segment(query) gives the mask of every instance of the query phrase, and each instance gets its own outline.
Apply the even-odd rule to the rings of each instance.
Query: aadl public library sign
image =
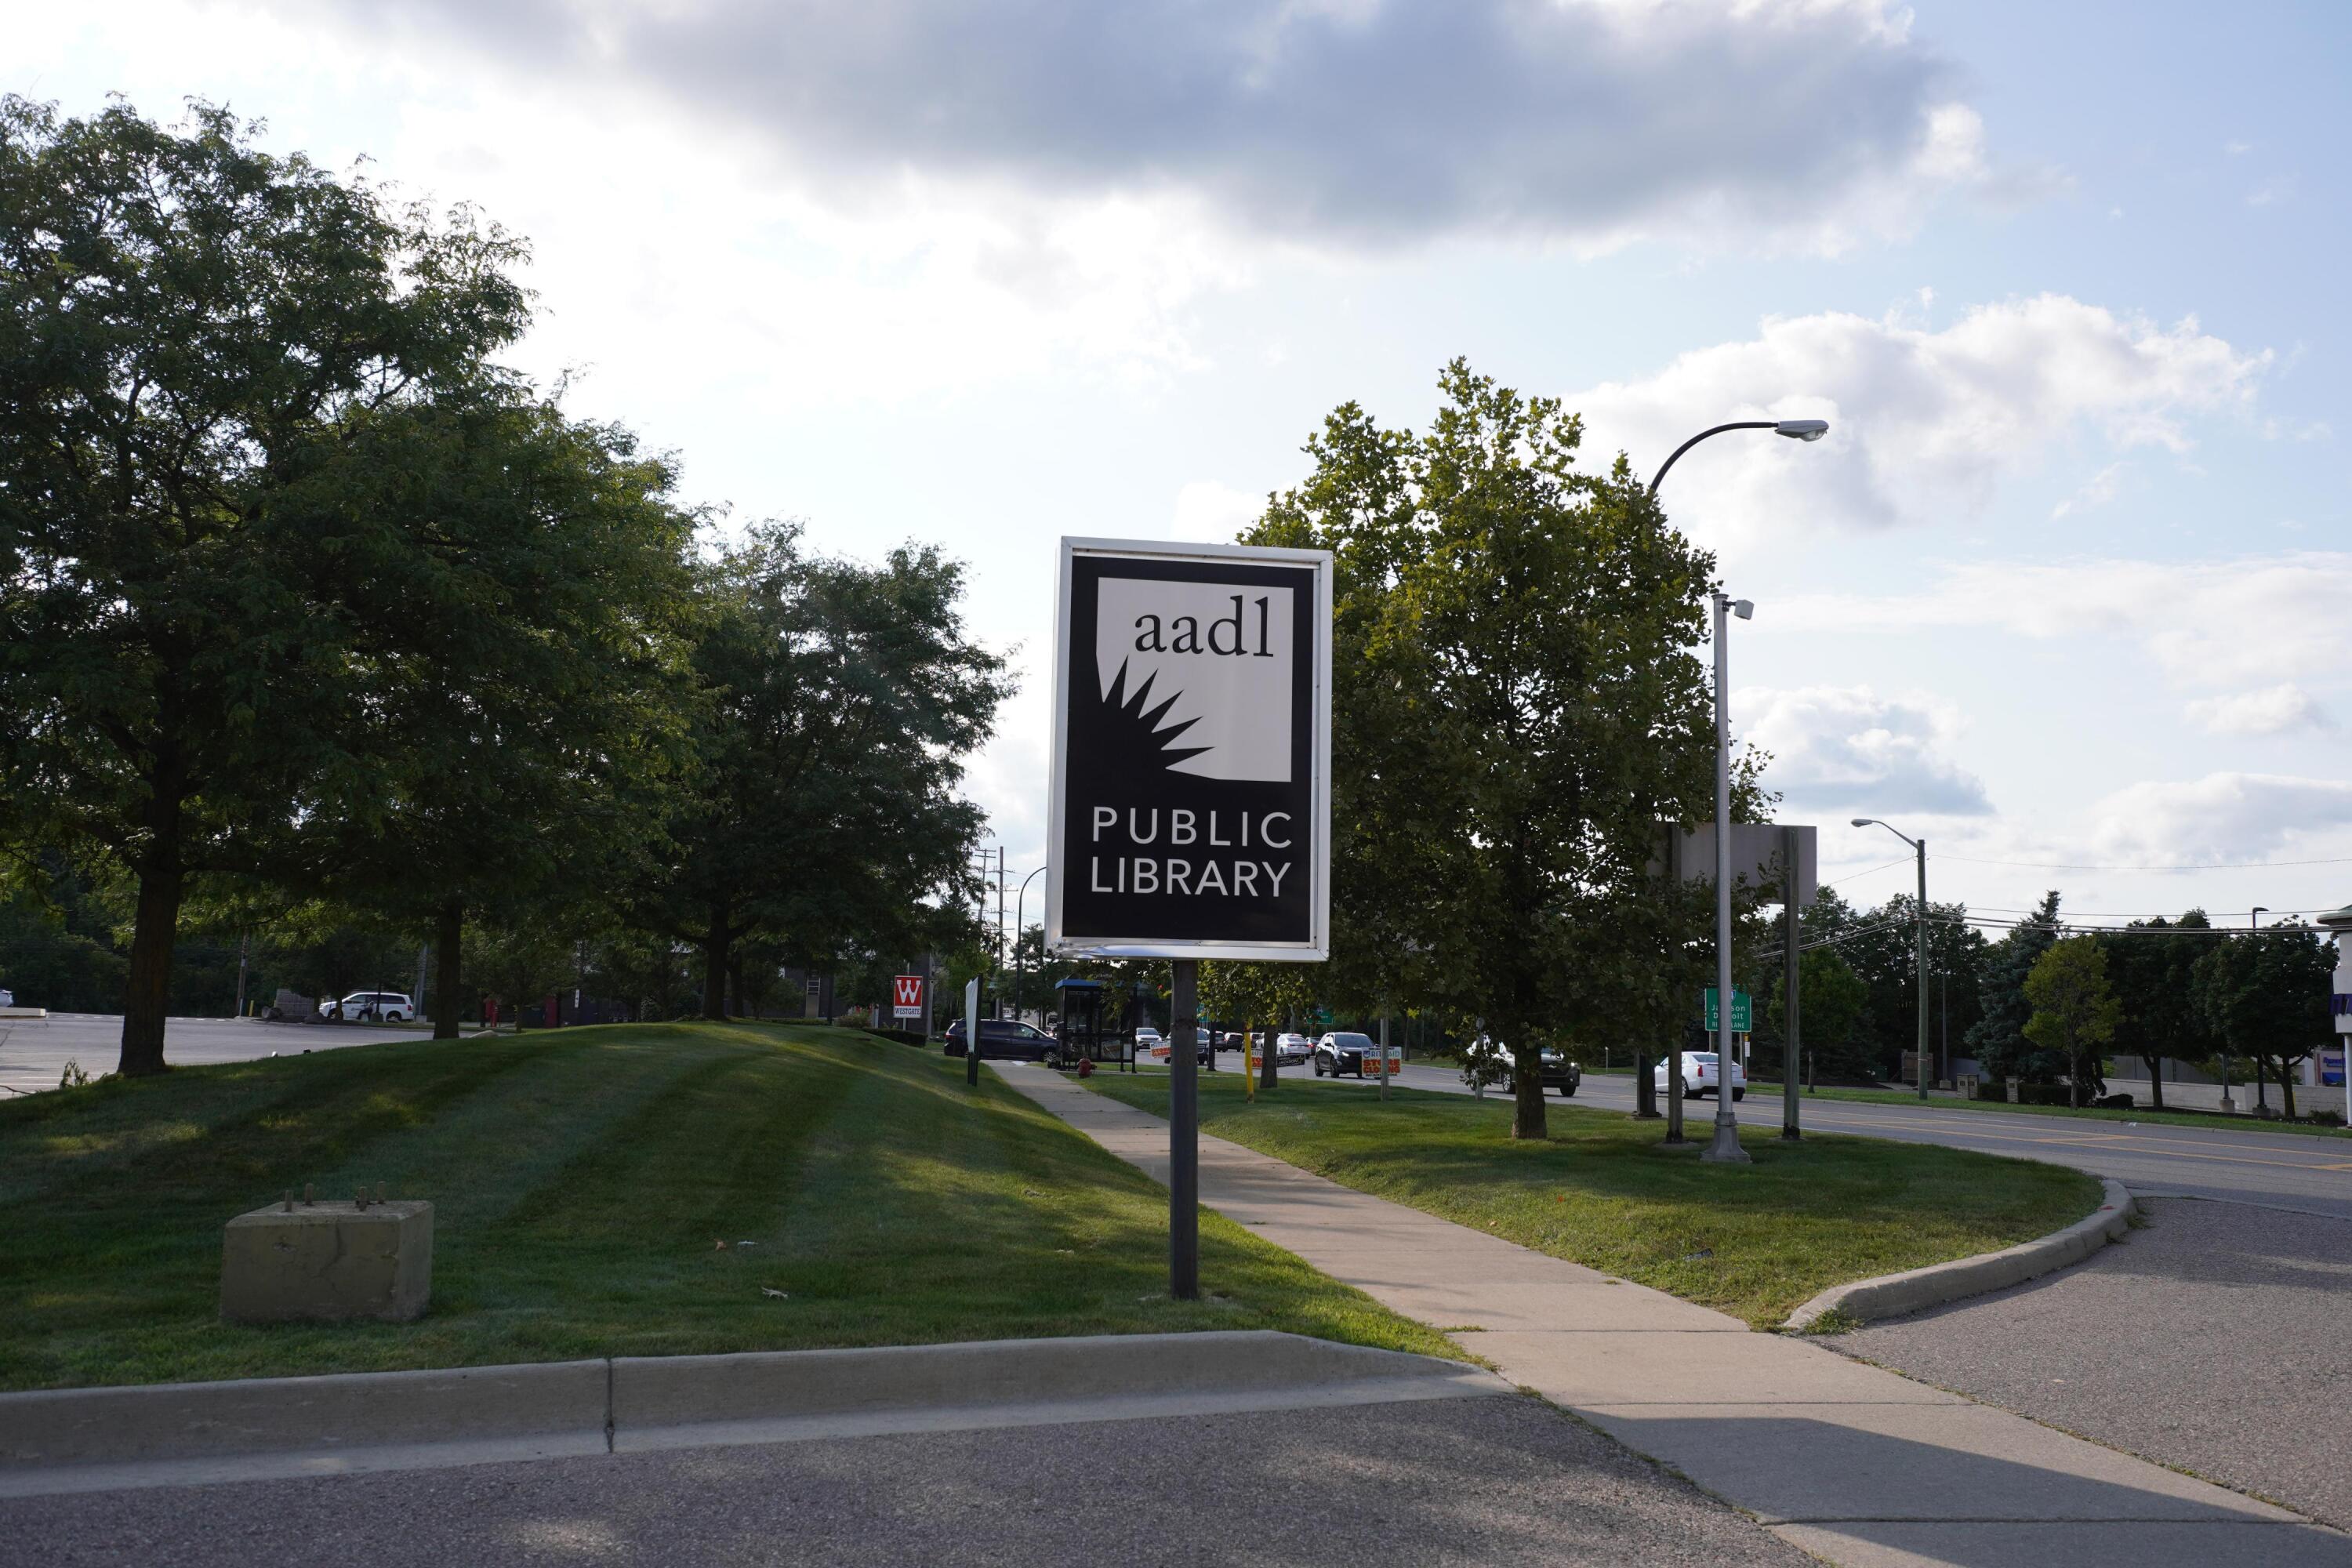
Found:
[[[1061,548],[1056,648],[1056,697],[1046,924],[1049,947],[1128,956],[1319,961],[1328,957],[1331,563],[1328,552],[1066,538]]]

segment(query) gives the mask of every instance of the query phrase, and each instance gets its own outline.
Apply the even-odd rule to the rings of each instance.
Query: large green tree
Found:
[[[1700,657],[1713,562],[1675,531],[1622,458],[1599,472],[1580,466],[1581,422],[1555,399],[1522,396],[1454,361],[1441,376],[1442,406],[1424,434],[1382,428],[1353,403],[1334,411],[1307,448],[1316,469],[1306,484],[1274,500],[1250,540],[1335,552],[1334,995],[1347,1005],[1435,1003],[1452,1018],[1517,1047],[1513,1136],[1540,1139],[1547,1130],[1537,1049],[1614,1018],[1671,1019],[1687,1005],[1694,890],[1656,887],[1657,823],[1712,817],[1713,710]]]
[[[162,1071],[166,1000],[182,903],[192,875],[253,869],[300,797],[362,795],[379,785],[380,738],[360,701],[366,673],[353,658],[354,629],[386,586],[353,568],[383,563],[414,522],[354,504],[352,421],[478,385],[528,321],[528,299],[510,275],[520,246],[461,212],[446,217],[390,205],[372,185],[261,152],[228,111],[198,103],[176,130],[120,105],[82,120],[13,97],[0,100],[0,837],[56,842],[122,867],[138,884],[120,1063],[126,1075]]]
[[[762,525],[706,568],[699,591],[704,609],[693,664],[703,692],[695,721],[690,784],[673,799],[662,862],[633,895],[633,918],[646,929],[695,943],[703,952],[705,1015],[722,1017],[733,944],[754,931],[768,934],[792,961],[828,970],[860,953],[941,950],[969,931],[971,851],[982,827],[979,810],[957,793],[965,759],[990,733],[999,704],[1011,690],[1003,658],[968,636],[961,620],[962,568],[930,548],[901,547],[875,565],[811,554],[792,525]]]
[[[2023,1028],[2027,1040],[2065,1060],[2072,1104],[2081,1107],[2102,1084],[2101,1058],[2114,1038],[2121,1010],[2108,980],[2105,952],[2095,936],[2081,935],[2056,941],[2040,953],[2021,987],[2032,1012]]]
[[[2123,932],[2105,937],[2108,965],[2123,1009],[2115,1037],[2117,1047],[2139,1057],[2147,1068],[2153,1107],[2163,1109],[2163,1060],[2200,1060],[2213,1053],[2214,1037],[2197,1002],[2193,982],[2194,965],[2217,939],[2201,933],[2212,929],[2202,910],[2190,910],[2174,922],[2162,919],[2131,922]]]
[[[2296,1065],[2330,1039],[2333,950],[2316,931],[2299,921],[2286,921],[2255,933],[2203,939],[2210,944],[2191,969],[2191,986],[2198,1008],[2218,1041],[2237,1056],[2252,1058],[2280,1083],[2286,1115],[2294,1115],[2292,1077]]]
[[[375,537],[385,555],[349,563],[371,584],[373,611],[353,639],[364,714],[388,760],[376,788],[301,799],[299,867],[330,894],[433,938],[436,1037],[455,1037],[464,1000],[462,943],[468,911],[508,926],[551,921],[576,934],[594,923],[593,912],[566,913],[646,873],[659,832],[665,790],[685,765],[690,689],[692,517],[672,503],[670,466],[640,454],[626,430],[569,419],[553,401],[496,384],[429,405],[373,411],[351,420],[349,509],[408,520],[397,537]]]
[[[2025,982],[2043,952],[2057,940],[2058,890],[2050,890],[2036,911],[2023,918],[1997,943],[1989,948],[1980,973],[1981,1016],[1966,1033],[1966,1043],[1987,1076],[1998,1079],[2018,1079],[2029,1081],[2053,1081],[2063,1070],[2061,1057],[2034,1044],[2025,1029],[2034,1009],[2025,993]]]

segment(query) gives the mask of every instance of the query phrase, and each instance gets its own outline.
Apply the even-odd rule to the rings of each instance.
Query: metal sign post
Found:
[[[1205,958],[1322,963],[1328,954],[1331,553],[1319,551],[1065,538],[1060,552],[1045,942],[1062,955],[1171,959],[1173,1001],[1171,1049],[1171,1283],[1178,1298],[1197,1296],[1197,961]]]
[[[980,1045],[979,1017],[981,984],[977,977],[967,983],[964,1002],[964,1013],[966,1031],[967,1086],[977,1086],[979,1079]]]
[[[1197,960],[1179,959],[1171,962],[1171,1200],[1170,1265],[1171,1295],[1179,1300],[1194,1300],[1199,1296],[1197,1060],[1195,1045]]]

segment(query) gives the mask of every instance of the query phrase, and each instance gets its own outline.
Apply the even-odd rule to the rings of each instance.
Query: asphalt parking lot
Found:
[[[2226,1203],[2163,1198],[2142,1201],[2150,1222],[2079,1267],[2044,1280],[1822,1341],[1847,1352],[2121,1449],[2259,1495],[2341,1528],[2352,1528],[2352,1466],[2346,1456],[2347,1408],[2352,1398],[2352,1220]]]
[[[277,1055],[431,1037],[429,1025],[420,1029],[352,1024],[267,1023],[257,1019],[175,1018],[166,1020],[165,1059],[175,1066],[195,1066],[257,1059]],[[121,1024],[120,1015],[58,1014],[36,1024],[0,1019],[0,1100],[58,1088],[68,1062],[75,1062],[94,1077],[114,1070],[120,1059]]]
[[[8,1561],[53,1564],[301,1565],[553,1565],[585,1562],[823,1563],[858,1568],[1021,1563],[1024,1568],[1097,1568],[1167,1563],[1269,1563],[1336,1568],[1435,1564],[1800,1565],[1814,1562],[1744,1516],[1533,1397],[1507,1395],[1343,1408],[1105,1422],[482,1465],[472,1468],[59,1496],[0,1502],[0,1533]]]

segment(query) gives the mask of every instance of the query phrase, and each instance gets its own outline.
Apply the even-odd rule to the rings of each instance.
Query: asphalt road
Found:
[[[1340,1568],[1433,1564],[1787,1565],[1814,1563],[1744,1516],[1538,1400],[1505,1396],[1343,1408],[1127,1421],[677,1451],[0,1501],[0,1558],[24,1563],[244,1568],[253,1565],[547,1565],[588,1563],[837,1564],[848,1568],[1022,1564],[1024,1568],[1135,1568],[1161,1563],[1238,1563]]]
[[[248,1060],[283,1054],[430,1037],[430,1030],[362,1025],[272,1024],[252,1019],[172,1018],[166,1023],[165,1057],[173,1065],[194,1066]],[[94,1077],[113,1070],[120,1060],[121,1020],[118,1015],[58,1014],[39,1024],[0,1020],[0,1100],[58,1088],[68,1061],[75,1061]]]
[[[2346,1466],[2344,1410],[2352,1399],[2352,1221],[2175,1198],[2147,1204],[2150,1222],[2080,1266],[2046,1279],[1821,1342],[1859,1357],[2081,1435],[2264,1497],[2339,1527],[2352,1527],[2352,1468]]]
[[[2352,1219],[2352,1138],[2217,1128],[2146,1125],[1963,1109],[1935,1102],[1881,1105],[1805,1098],[1800,1121],[1805,1128],[1973,1149],[2066,1164],[2121,1181],[2137,1194],[2175,1194],[2300,1209]],[[1588,1075],[1573,1101],[1554,1101],[1631,1112],[1635,1087],[1630,1075]],[[1778,1086],[1760,1086],[1734,1107],[1741,1123],[1779,1129],[1782,1110]],[[1396,1082],[1412,1089],[1467,1094],[1457,1068],[1407,1063]],[[1717,1110],[1712,1098],[1684,1102],[1693,1136],[1703,1136]],[[1507,1106],[1507,1096],[1490,1091],[1488,1099]]]

